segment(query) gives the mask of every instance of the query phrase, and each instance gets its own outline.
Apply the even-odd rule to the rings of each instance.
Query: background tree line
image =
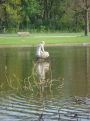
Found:
[[[27,31],[55,31],[74,32],[79,32],[85,30],[85,35],[88,35],[89,29],[90,23],[89,25],[90,19],[90,0],[0,0],[0,32],[8,32]]]

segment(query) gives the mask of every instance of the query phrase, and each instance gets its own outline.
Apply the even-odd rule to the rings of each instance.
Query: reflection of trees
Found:
[[[86,70],[86,83],[87,87],[86,88],[87,92],[87,96],[89,96],[90,89],[89,91],[90,87],[90,83],[89,85],[90,77],[90,73],[89,75],[90,71],[90,56],[89,58],[90,54],[89,55],[90,51],[90,48],[87,46],[86,45],[85,52],[85,58]]]

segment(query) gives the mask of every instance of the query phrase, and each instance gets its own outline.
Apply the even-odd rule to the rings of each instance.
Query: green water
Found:
[[[47,47],[46,50],[50,53],[50,57],[48,60],[44,61],[39,61],[37,62],[35,58],[35,48],[1,48],[0,51],[0,121],[18,121],[16,120],[25,121],[42,121],[40,120],[49,121],[73,121],[71,120],[89,121],[90,119],[90,97],[89,99],[90,93],[90,48],[88,47]]]

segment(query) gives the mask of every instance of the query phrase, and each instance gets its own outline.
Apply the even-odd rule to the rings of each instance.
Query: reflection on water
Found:
[[[36,69],[35,67],[37,75],[40,81],[44,81],[46,78],[46,74],[49,70],[49,65],[50,67],[49,62],[45,62],[44,60],[44,63],[41,59],[41,62],[36,62]]]
[[[34,54],[34,48],[12,48],[6,49],[4,48],[0,49],[0,121],[19,121],[17,120],[24,121],[90,121],[90,83],[90,49],[89,47],[55,47],[47,48],[50,53],[51,57],[48,61],[39,60],[41,61],[35,61]]]

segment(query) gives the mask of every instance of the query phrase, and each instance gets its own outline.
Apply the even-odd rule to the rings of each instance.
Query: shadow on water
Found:
[[[1,61],[0,66],[0,120],[3,121],[18,121],[16,120],[25,121],[89,121],[90,119],[90,104],[89,91],[90,93],[89,86],[89,82],[90,76],[89,78],[90,66],[90,48],[80,47],[81,48],[77,47],[74,48],[70,47],[66,47],[62,48],[58,47],[53,48],[51,47],[52,48],[47,48],[50,53],[51,56],[49,60],[44,61],[40,60],[41,61],[35,61],[34,56],[33,49],[31,48],[20,48],[4,49],[4,48],[0,50],[0,57]]]

